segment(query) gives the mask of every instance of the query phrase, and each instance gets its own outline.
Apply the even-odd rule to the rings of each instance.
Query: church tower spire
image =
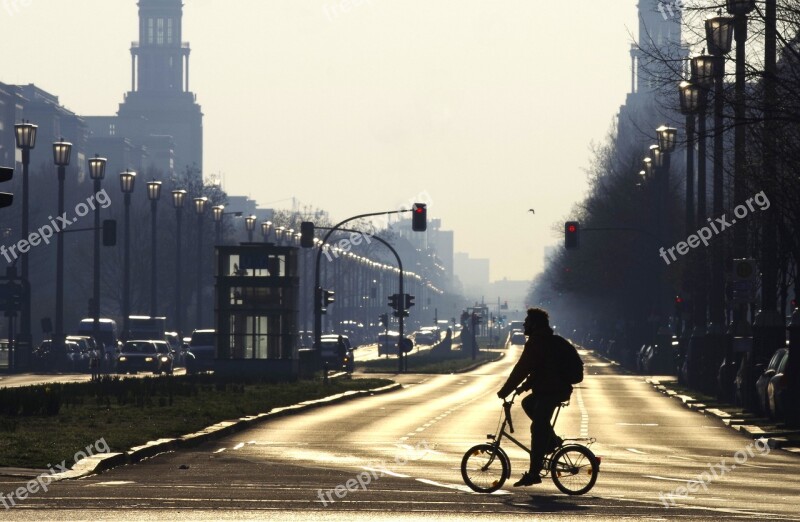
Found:
[[[132,84],[131,91],[144,93],[167,92],[189,92],[189,58],[190,52],[189,43],[182,43],[182,23],[183,5],[182,0],[139,0],[139,42],[133,42],[131,49],[132,61]]]

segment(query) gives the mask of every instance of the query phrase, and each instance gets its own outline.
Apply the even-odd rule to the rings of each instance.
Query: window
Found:
[[[158,18],[156,24],[156,45],[164,45],[164,18]]]
[[[154,40],[154,20],[151,18],[148,19],[147,39],[147,43],[152,44],[153,44]]]
[[[172,44],[173,42],[173,19],[169,18],[168,20],[167,18],[167,44]]]
[[[112,124],[109,124],[109,136],[115,136],[116,134],[116,127],[114,123],[110,123]]]

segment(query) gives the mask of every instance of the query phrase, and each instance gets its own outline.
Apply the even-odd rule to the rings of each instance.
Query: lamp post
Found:
[[[182,211],[187,191],[182,189],[172,191],[173,205],[176,211],[177,244],[176,247],[176,272],[175,276],[176,286],[175,309],[175,321],[176,329],[180,337],[182,334],[182,317],[183,313],[182,306],[182,277],[183,273],[182,266]]]
[[[147,194],[151,204],[151,272],[150,313],[151,317],[157,317],[157,208],[161,193],[162,182],[153,180],[147,183]]]
[[[63,231],[59,229],[57,239],[57,258],[56,281],[56,314],[55,337],[53,340],[57,346],[62,347],[64,343],[63,304],[63,294],[64,280],[63,276],[64,264],[64,242]],[[66,168],[70,163],[72,144],[64,141],[62,137],[60,141],[53,143],[54,162],[58,170],[58,216],[64,216],[64,195]]]
[[[257,218],[255,215],[250,215],[245,218],[245,222],[246,228],[248,235],[248,242],[253,243],[253,234]]]
[[[285,227],[281,226],[275,229],[276,239],[276,243],[278,246],[282,245],[283,238],[285,230],[286,230]]]
[[[217,245],[222,245],[222,228],[224,213],[224,205],[217,205],[212,207],[212,213],[215,224],[215,241]]]
[[[22,180],[23,186],[21,235],[22,239],[27,239],[29,235],[29,176],[30,150],[35,148],[38,126],[24,120],[19,124],[15,124],[15,135],[16,145],[22,152]],[[19,341],[23,342],[26,346],[25,360],[29,360],[31,341],[31,313],[30,292],[25,297],[22,309]],[[29,270],[28,251],[21,255],[21,278],[29,283]]]
[[[93,293],[91,311],[93,319],[93,336],[97,342],[99,338],[100,290],[100,209],[99,205],[95,205],[94,214],[94,249],[93,272]],[[101,189],[101,183],[104,178],[107,159],[99,157],[96,153],[94,158],[89,159],[88,163],[90,176],[93,181],[95,194],[99,193]]]
[[[130,213],[131,195],[135,186],[136,173],[129,170],[120,173],[120,186],[124,196],[124,231],[125,239],[124,243],[123,296],[123,334],[127,340],[129,330],[130,322],[129,318],[130,314]]]
[[[200,197],[194,198],[195,207],[195,211],[197,215],[198,230],[197,249],[197,286],[196,291],[197,295],[196,318],[196,328],[202,328],[202,277],[203,231],[203,220],[208,201],[208,197]]]
[[[705,21],[706,38],[710,55],[709,60],[713,60],[714,92],[714,154],[713,177],[713,216],[720,217],[724,212],[724,132],[723,128],[725,57],[731,50],[734,30],[734,18],[719,15]],[[715,238],[711,248],[711,288],[709,294],[709,322],[707,328],[707,343],[706,348],[708,364],[701,370],[709,374],[716,374],[716,368],[723,355],[728,368],[732,371],[732,346],[725,336],[725,299],[724,276],[725,269],[724,254],[724,236],[720,235]],[[720,386],[720,398],[730,399],[730,385],[733,381],[729,371],[722,379],[726,382]],[[698,65],[706,65],[702,59]],[[709,378],[703,378],[701,382],[707,382]]]

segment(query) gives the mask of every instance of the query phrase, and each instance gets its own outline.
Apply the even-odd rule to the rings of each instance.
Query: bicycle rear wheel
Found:
[[[464,482],[474,491],[482,493],[490,493],[500,489],[509,474],[510,464],[503,452],[491,444],[483,443],[470,448],[463,456],[461,464],[461,471]]]
[[[553,456],[550,469],[552,478],[558,489],[562,492],[569,495],[581,495],[590,491],[596,482],[599,469],[599,463],[595,455],[585,446],[575,444],[563,447]]]

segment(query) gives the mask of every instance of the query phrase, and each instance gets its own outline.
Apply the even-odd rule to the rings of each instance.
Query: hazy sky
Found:
[[[563,241],[552,229],[585,194],[590,143],[603,140],[630,86],[630,32],[637,28],[636,1],[424,0],[184,0],[184,41],[191,42],[191,87],[204,111],[204,174],[223,174],[228,193],[250,195],[264,206],[289,207],[293,196],[302,204],[327,209],[335,220],[359,213],[393,209],[425,191],[430,197],[429,217],[442,219],[444,229],[455,230],[455,250],[491,260],[491,279],[529,279],[543,268],[543,246]],[[136,0],[0,0],[2,39],[0,82],[34,84],[59,96],[64,105],[80,115],[113,115],[130,85],[130,44],[138,38]]]

